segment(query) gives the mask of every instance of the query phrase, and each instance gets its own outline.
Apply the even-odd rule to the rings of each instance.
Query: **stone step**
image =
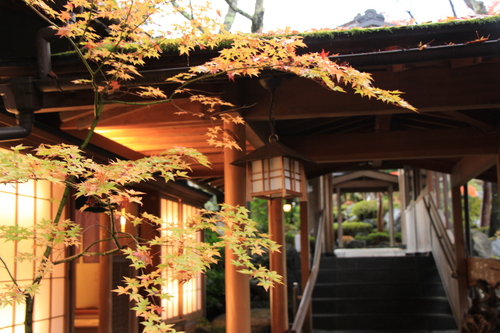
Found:
[[[421,331],[428,332],[438,330],[456,330],[456,324],[447,298],[432,256],[401,256],[397,257],[372,257],[350,258],[323,257],[321,262],[317,282],[313,293],[312,308],[314,329],[333,330],[350,330],[350,332],[363,330],[385,332],[410,332]]]

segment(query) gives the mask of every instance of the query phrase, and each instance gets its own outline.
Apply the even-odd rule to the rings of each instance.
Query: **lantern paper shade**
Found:
[[[246,165],[247,169],[247,175],[249,196],[267,199],[282,198],[291,198],[300,197],[305,194],[305,176],[303,168],[303,161],[308,159],[277,142],[272,142],[258,149],[246,156],[233,162],[232,164],[242,166]]]

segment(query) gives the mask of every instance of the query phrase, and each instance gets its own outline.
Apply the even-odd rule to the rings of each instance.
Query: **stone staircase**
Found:
[[[394,256],[392,257],[323,257],[312,300],[313,327],[316,332],[403,332],[458,332],[456,324],[432,256]]]

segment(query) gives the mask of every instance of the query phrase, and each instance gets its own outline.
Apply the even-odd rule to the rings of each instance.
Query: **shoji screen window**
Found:
[[[177,280],[173,280],[172,272],[166,271],[167,282],[166,291],[174,297],[167,301],[166,299],[162,304],[165,310],[163,313],[165,320],[169,321],[185,319],[202,311],[202,301],[203,297],[202,292],[202,278],[201,274],[182,284],[180,284]],[[182,202],[170,200],[166,198],[161,198],[161,217],[166,225],[181,226],[183,222],[192,214],[196,213],[196,208],[191,206],[182,204]],[[162,250],[164,254],[172,253],[177,250],[172,246],[166,244]],[[196,234],[196,241],[201,241],[202,237],[201,233]]]
[[[203,293],[202,284],[203,282],[201,274],[197,274],[196,276],[187,282],[182,285],[183,300],[182,309],[184,315],[193,314],[203,310],[202,297],[202,291]],[[190,216],[196,214],[198,210],[194,206],[184,205],[182,207],[183,216],[183,220],[187,220]],[[196,235],[196,241],[201,242],[202,240],[202,233],[198,232]]]
[[[167,281],[165,288],[167,289],[164,291],[173,296],[170,300],[163,300],[162,305],[164,309],[163,315],[165,320],[171,320],[180,319],[181,313],[179,305],[180,293],[180,286],[177,280],[173,280],[173,273],[170,269],[165,272],[165,277]],[[161,198],[161,218],[167,229],[170,226],[174,227],[179,226],[179,217],[180,213],[179,208],[179,203],[176,201],[168,200],[165,198]],[[173,246],[166,244],[162,248],[162,254],[171,254],[176,250]],[[165,230],[161,232],[169,232]]]
[[[57,209],[57,204],[53,198],[60,199],[63,192],[63,187],[44,181],[31,181],[21,184],[0,184],[0,224],[27,227],[33,226],[35,222],[44,219],[50,219],[54,216]],[[53,272],[42,280],[40,291],[36,296],[34,314],[34,332],[65,332],[67,287],[65,264],[54,266]],[[17,280],[18,284],[23,285],[29,284],[34,278],[36,267],[32,261],[18,261],[13,258],[18,254],[24,252],[32,253],[37,250],[39,255],[43,252],[43,248],[35,246],[34,240],[22,240],[14,242],[1,243],[0,255],[10,271],[7,271],[4,266],[0,266],[0,285],[12,283],[9,273]],[[11,307],[0,308],[0,333],[11,333],[24,332],[24,319],[25,305],[17,304]],[[63,254],[63,248],[55,248],[52,255],[54,260],[60,259]]]

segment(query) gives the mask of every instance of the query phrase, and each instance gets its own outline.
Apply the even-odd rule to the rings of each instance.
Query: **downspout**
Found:
[[[46,27],[39,30],[36,35],[35,39],[37,54],[37,59],[38,77],[41,81],[51,77],[52,72],[51,61],[51,50],[50,43],[57,38],[55,34],[57,32],[50,27]]]
[[[34,117],[34,112],[40,108],[34,87],[31,77],[25,77],[21,78],[13,78],[10,85],[0,85],[0,95],[3,99],[5,108],[8,112],[15,114],[17,123],[17,126],[5,127],[0,128],[0,141],[9,141],[21,139],[27,137],[32,131],[35,120]]]
[[[0,142],[22,139],[28,136],[32,131],[35,122],[34,113],[41,108],[41,104],[31,77],[20,77],[10,79],[10,85],[0,85],[0,95],[3,99],[5,108],[8,112],[15,114],[16,118],[17,126],[7,127],[0,128]],[[39,79],[44,80],[50,77],[51,70],[51,59],[50,42],[55,39],[55,32],[50,26],[39,30],[36,36],[37,62]]]

